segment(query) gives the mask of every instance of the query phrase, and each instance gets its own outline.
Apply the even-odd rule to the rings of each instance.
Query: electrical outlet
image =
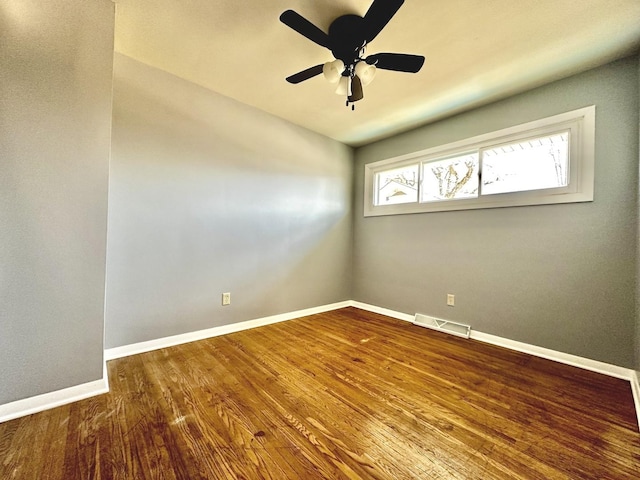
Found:
[[[222,304],[223,306],[230,305],[231,303],[231,294],[229,293],[223,293],[222,296]]]
[[[447,294],[447,305],[452,307],[455,306],[455,295],[453,294]]]

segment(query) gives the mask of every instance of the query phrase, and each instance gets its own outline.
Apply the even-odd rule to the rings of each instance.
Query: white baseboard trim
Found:
[[[472,330],[471,331],[470,339],[476,340],[520,352],[572,366],[613,377],[630,381],[634,371],[630,369],[586,358],[553,350],[512,340],[505,338]]]
[[[414,318],[414,315],[411,315],[380,307],[356,301],[350,301],[349,306],[376,313],[401,320],[406,321],[413,322]]]
[[[634,401],[637,417],[639,428],[640,430],[640,384],[637,371],[633,371],[631,380],[630,380]]]
[[[470,333],[470,339],[475,340],[547,359],[599,373],[626,380],[631,380],[632,374],[636,374],[633,370],[586,358],[516,341],[501,337],[476,331],[472,329]],[[394,318],[411,322],[413,323],[415,316],[387,309],[358,302],[352,301],[351,306],[376,313],[379,313]]]
[[[35,396],[5,404],[0,405],[0,423],[4,422],[50,409],[105,393],[109,392],[108,383],[105,370],[105,377],[102,379]]]
[[[586,370],[629,381],[631,386],[638,422],[638,428],[640,431],[640,387],[637,372],[630,369],[582,357],[524,343],[493,335],[471,330],[470,339],[475,340],[554,361]],[[413,323],[415,316],[351,300],[350,306],[377,313],[401,320],[408,321]]]
[[[109,386],[106,361],[231,333],[348,307],[353,307],[413,323],[416,316],[356,301],[350,300],[317,307],[235,323],[198,331],[138,343],[104,350],[104,368],[103,379],[5,404],[0,406],[0,423],[108,392]],[[629,369],[504,338],[471,330],[471,339],[517,351],[595,372],[630,381],[640,430],[640,385],[636,371]]]
[[[237,323],[213,328],[149,341],[105,350],[104,355],[103,378],[95,381],[0,405],[0,423],[36,413],[101,394],[109,392],[109,383],[106,361],[114,359],[198,340],[222,335],[311,315],[339,309],[350,306],[350,300],[336,303]]]
[[[142,342],[108,349],[105,350],[105,360],[111,360],[128,356],[138,354],[200,340],[276,323],[306,316],[331,311],[350,306],[350,301],[345,301],[332,304],[300,310],[292,312],[235,323],[187,333]]]
[[[110,390],[108,373],[106,357],[105,359],[104,354],[103,352],[103,379],[106,391],[107,394]]]

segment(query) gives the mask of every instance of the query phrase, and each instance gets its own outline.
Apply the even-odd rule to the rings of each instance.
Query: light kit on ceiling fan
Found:
[[[326,80],[333,84],[338,83],[336,93],[347,97],[346,105],[354,107],[353,103],[364,98],[363,87],[371,83],[378,69],[417,73],[424,64],[424,57],[419,55],[392,53],[380,53],[364,57],[367,45],[375,38],[391,19],[402,5],[405,0],[374,0],[364,17],[356,15],[344,15],[337,18],[332,22],[327,33],[322,30],[293,10],[287,10],[280,15],[280,21],[315,43],[331,50],[335,60],[311,67],[286,78],[289,83],[297,84],[322,73]]]
[[[351,96],[352,92],[351,83],[351,78],[348,76],[341,76],[338,83],[335,93],[342,96]]]
[[[360,80],[363,86],[369,85],[374,78],[376,73],[376,69],[375,65],[368,65],[365,61],[361,61],[356,64],[355,69],[355,74]]]
[[[326,80],[332,83],[338,83],[345,69],[344,63],[341,60],[337,59],[335,61],[324,63],[322,72]]]

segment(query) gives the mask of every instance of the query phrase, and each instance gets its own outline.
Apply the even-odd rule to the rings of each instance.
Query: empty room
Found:
[[[0,5],[0,479],[130,479],[640,479],[640,147],[640,3],[636,0],[272,0],[1,0]]]

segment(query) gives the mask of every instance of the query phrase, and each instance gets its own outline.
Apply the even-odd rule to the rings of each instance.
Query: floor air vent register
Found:
[[[416,325],[432,329],[465,338],[470,338],[471,326],[460,323],[433,317],[422,314],[416,313],[413,323]]]

